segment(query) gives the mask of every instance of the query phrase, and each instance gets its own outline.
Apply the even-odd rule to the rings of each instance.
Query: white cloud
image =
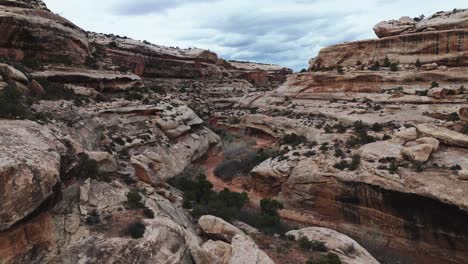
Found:
[[[356,1],[340,0],[218,0],[101,0],[45,0],[51,10],[69,19],[86,30],[122,35],[163,45],[186,47],[198,47],[213,50],[225,59],[251,60],[268,63],[278,63],[298,70],[307,66],[308,60],[316,55],[321,48],[331,44],[374,37],[372,27],[381,20],[395,19],[405,15],[414,16],[421,14],[429,15],[438,11],[464,7],[466,0],[441,1],[437,0],[362,0]]]

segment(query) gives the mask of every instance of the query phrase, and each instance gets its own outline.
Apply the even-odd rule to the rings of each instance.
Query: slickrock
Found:
[[[226,242],[231,243],[233,239],[233,237],[239,234],[241,235],[245,234],[241,230],[227,222],[215,216],[206,215],[201,217],[198,221],[199,226],[203,231],[206,234],[211,238],[217,240],[222,240]]]
[[[415,126],[419,130],[417,131],[423,135],[433,137],[439,140],[443,143],[452,146],[468,148],[468,135],[461,134],[452,130],[441,127],[431,124],[420,124]]]
[[[1,120],[0,125],[0,200],[2,201],[0,205],[0,231],[8,228],[31,213],[43,203],[48,198],[54,193],[54,188],[60,181],[60,151],[63,151],[63,147],[56,139],[50,130],[31,121],[23,121]]]
[[[311,241],[319,241],[324,242],[326,247],[340,256],[343,263],[350,264],[378,264],[379,262],[365,249],[355,241],[349,237],[334,230],[326,228],[318,227],[311,227],[302,229],[290,231],[286,234],[292,236],[298,241],[301,237],[305,237]]]
[[[434,149],[432,145],[428,144],[420,144],[414,146],[403,148],[401,151],[402,155],[409,160],[415,162],[427,162],[429,159]]]
[[[398,20],[382,21],[374,27],[374,31],[379,38],[381,38],[398,35],[404,35],[418,32],[439,31],[463,28],[468,27],[468,9],[454,9],[453,11],[445,12],[438,12],[427,19],[424,19],[420,21],[415,20],[409,17],[403,17]]]

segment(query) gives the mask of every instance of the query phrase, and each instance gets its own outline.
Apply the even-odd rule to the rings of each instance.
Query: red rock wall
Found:
[[[468,29],[454,30],[413,34],[398,36],[340,44],[322,49],[316,61],[323,66],[334,66],[339,64],[345,66],[354,66],[359,61],[365,63],[375,61],[383,62],[386,56],[391,60],[403,63],[415,63],[419,58],[422,63],[438,62],[440,65],[455,66],[468,66]]]

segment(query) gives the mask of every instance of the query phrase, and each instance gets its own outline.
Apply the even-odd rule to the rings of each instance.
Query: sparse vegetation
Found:
[[[146,207],[143,212],[143,213],[146,218],[153,219],[155,216],[154,211],[151,209],[147,207]]]
[[[26,99],[16,88],[14,85],[8,85],[4,90],[0,92],[0,118],[16,118],[25,119],[28,115],[28,109]]]
[[[431,84],[431,88],[434,88],[439,87],[439,83],[438,83],[435,81],[434,80]]]
[[[142,222],[138,221],[137,222],[131,223],[127,228],[127,232],[132,238],[137,239],[142,238],[144,235],[146,228],[146,227]]]
[[[421,63],[420,59],[417,59],[417,61],[415,63],[416,68],[419,69],[422,67],[422,63]]]
[[[140,190],[136,189],[132,189],[131,191],[127,193],[127,204],[130,209],[143,208],[144,206],[144,204],[142,202],[142,197],[140,193]]]
[[[353,155],[351,162],[345,160],[341,160],[340,162],[335,164],[334,167],[340,170],[350,169],[348,170],[353,171],[354,171],[358,169],[361,162],[361,158],[360,155],[356,155]]]
[[[311,251],[326,252],[327,250],[327,248],[324,242],[320,241],[312,240],[312,241],[307,238],[308,237],[303,236],[298,240],[300,248],[304,251]]]
[[[340,264],[342,263],[341,260],[337,254],[330,252],[326,255],[322,256],[317,260],[309,260],[305,263],[308,264]]]
[[[299,136],[294,133],[293,134],[289,134],[284,136],[280,141],[280,144],[283,145],[289,145],[293,147],[297,146],[306,142],[307,142],[307,139],[303,136]]]

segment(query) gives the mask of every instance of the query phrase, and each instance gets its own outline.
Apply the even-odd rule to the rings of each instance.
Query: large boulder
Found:
[[[396,35],[398,35],[404,33],[404,32],[414,28],[416,24],[416,21],[415,21],[409,17],[402,17],[398,20],[383,21],[374,26],[373,30],[374,30],[375,34],[380,38]]]
[[[60,182],[60,156],[59,152],[64,148],[62,144],[58,142],[51,131],[45,127],[30,121],[1,120],[0,127],[0,231],[10,227],[14,224],[28,215],[41,205],[45,200],[53,194],[55,185]]]
[[[236,235],[232,240],[231,246],[232,250],[232,254],[230,259],[229,264],[275,264],[262,250],[261,251],[255,243],[250,237],[243,235]]]
[[[210,215],[206,215],[201,217],[198,221],[198,223],[203,232],[213,239],[218,240],[222,240],[226,242],[231,243],[233,237],[239,234],[245,234],[241,230],[220,218]]]
[[[459,115],[461,119],[462,120],[466,122],[468,122],[468,107],[462,107],[461,109],[460,107],[459,114]]]
[[[418,162],[423,163],[428,161],[433,151],[433,146],[429,144],[420,144],[418,145],[412,146],[404,148],[401,151],[402,155],[407,159],[413,162]]]
[[[301,237],[305,237],[311,241],[319,241],[324,242],[327,248],[332,251],[339,255],[343,263],[352,264],[378,264],[379,262],[366,251],[368,250],[365,249],[355,241],[349,237],[331,229],[319,227],[311,227],[302,229],[290,231],[286,234],[292,236],[298,241]]]
[[[422,124],[416,125],[418,132],[423,135],[435,138],[445,144],[452,146],[468,148],[468,135],[465,135],[446,128],[435,126],[437,125],[426,123]]]

